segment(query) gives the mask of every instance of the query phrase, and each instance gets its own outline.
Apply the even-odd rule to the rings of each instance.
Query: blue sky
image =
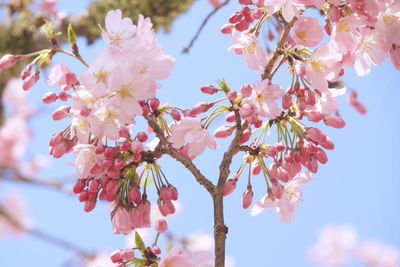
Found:
[[[353,70],[347,69],[344,78],[348,87],[356,89],[359,94],[359,100],[366,105],[368,112],[364,117],[346,103],[345,97],[339,98],[339,112],[347,123],[345,128],[339,130],[318,125],[335,143],[335,150],[328,152],[329,163],[320,167],[319,172],[303,191],[303,196],[291,224],[282,224],[276,213],[265,212],[253,218],[241,206],[241,196],[247,184],[245,174],[239,181],[235,193],[225,198],[225,222],[229,229],[227,240],[227,253],[234,257],[237,266],[310,266],[306,251],[315,242],[318,229],[326,223],[352,224],[357,228],[361,238],[376,238],[400,248],[400,215],[399,211],[400,195],[398,191],[400,180],[398,168],[400,161],[399,119],[396,110],[400,96],[400,76],[387,59],[380,67],[375,67],[367,77],[358,77]],[[215,16],[211,18],[189,54],[181,55],[182,48],[187,45],[205,16],[212,10],[207,0],[196,1],[187,13],[180,16],[174,23],[169,34],[159,33],[159,41],[164,47],[166,53],[175,57],[176,61],[171,77],[163,81],[163,88],[157,93],[161,102],[169,102],[173,105],[189,108],[199,102],[213,100],[213,98],[200,92],[200,86],[207,84],[216,84],[216,80],[224,78],[231,88],[239,89],[242,83],[251,84],[260,78],[260,73],[249,70],[243,60],[226,49],[231,45],[230,38],[219,33],[219,28],[238,7],[234,0]],[[83,206],[75,196],[67,196],[51,190],[17,184],[1,183],[0,195],[4,195],[6,191],[16,189],[25,195],[37,228],[75,243],[88,250],[124,248],[125,238],[112,233],[109,215],[105,205],[100,205],[88,214],[83,211]],[[197,184],[189,172],[170,158],[164,157],[161,163],[165,174],[178,189],[184,209],[170,225],[171,232],[183,236],[201,230],[212,232],[212,202],[207,192]],[[26,236],[19,239],[8,237],[0,239],[0,267],[37,266],[61,266],[74,254],[31,237]],[[56,106],[50,106],[37,118],[31,122],[35,135],[29,153],[48,154],[48,141],[52,133],[60,131],[66,122],[52,122],[48,116]],[[194,161],[208,178],[216,182],[217,170],[226,141],[218,143],[222,150],[208,151]],[[74,176],[74,169],[65,164],[73,158],[71,156],[58,160],[53,160],[53,167],[43,172],[41,177],[48,178]],[[90,62],[105,45],[100,41],[89,47],[85,47],[85,40],[79,40],[81,54]],[[267,192],[261,175],[253,178],[254,201],[260,199]],[[49,90],[44,78],[31,90],[33,103],[39,103],[42,94]],[[285,88],[291,84],[284,65],[273,81]],[[78,73],[84,68],[67,57],[56,55],[55,62],[63,62]],[[77,12],[85,9],[84,4],[71,6],[71,1],[60,1],[60,9]],[[231,170],[236,170],[241,162],[242,155],[238,155]],[[221,117],[214,125],[213,129],[224,122]],[[42,73],[43,78],[49,73]]]

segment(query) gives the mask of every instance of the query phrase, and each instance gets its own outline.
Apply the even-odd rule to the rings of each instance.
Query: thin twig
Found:
[[[164,151],[172,157],[184,165],[193,175],[197,181],[199,183],[204,186],[207,191],[212,195],[215,187],[211,181],[207,179],[193,163],[192,161],[188,159],[183,156],[174,148],[172,146],[168,141],[165,136],[163,131],[157,123],[155,119],[152,114],[148,114],[145,118],[150,126],[153,130],[163,146],[164,146]]]
[[[290,31],[294,24],[297,19],[298,18],[294,17],[291,22],[287,23],[287,22],[283,20],[284,22],[284,28],[279,41],[278,41],[277,45],[272,54],[272,55],[267,64],[262,75],[262,80],[266,79],[270,79],[274,76],[272,70],[276,63],[276,62],[281,54],[282,53],[282,49],[290,32]]]
[[[196,40],[201,32],[203,28],[206,24],[209,18],[215,14],[219,9],[228,4],[230,0],[227,0],[225,1],[217,7],[210,13],[207,16],[203,21],[195,35],[191,40],[188,46],[183,49],[182,53],[188,53],[190,49],[193,45]]]

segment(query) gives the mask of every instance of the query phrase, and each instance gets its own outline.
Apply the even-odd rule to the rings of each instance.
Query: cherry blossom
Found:
[[[249,103],[254,105],[257,109],[257,111],[261,116],[271,118],[275,118],[280,115],[281,111],[277,103],[273,101],[283,96],[284,92],[279,85],[270,84],[270,81],[267,79],[262,81],[258,81],[253,84],[253,90],[252,94],[249,98]]]
[[[121,43],[130,38],[136,33],[136,26],[132,22],[131,18],[122,18],[122,14],[121,10],[117,9],[118,10],[110,11],[108,12],[105,20],[105,24],[106,30],[102,29],[102,37],[105,43],[111,45],[119,47]]]

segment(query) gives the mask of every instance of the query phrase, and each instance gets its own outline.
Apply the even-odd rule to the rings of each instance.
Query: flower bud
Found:
[[[246,209],[250,206],[252,202],[253,196],[252,186],[248,184],[247,189],[243,194],[242,202],[242,206],[245,210]]]
[[[27,91],[28,90],[39,80],[39,72],[35,71],[33,74],[26,78],[23,82],[23,90]]]
[[[232,102],[237,98],[237,92],[235,91],[229,91],[227,94],[228,99]]]
[[[53,102],[58,98],[57,94],[51,91],[47,93],[43,96],[42,101],[47,104],[49,104]]]
[[[148,139],[148,135],[144,132],[139,132],[136,137],[137,137],[137,139],[141,142],[146,142]]]
[[[119,135],[120,137],[125,138],[129,136],[129,129],[127,127],[123,126],[121,126],[118,130]]]
[[[231,34],[234,27],[234,25],[232,24],[226,24],[222,26],[220,30],[222,34]]]
[[[60,107],[54,111],[52,115],[52,119],[56,121],[59,120],[60,120],[68,116],[69,115],[70,107],[71,106],[62,106]]]
[[[215,130],[214,135],[217,138],[225,138],[231,135],[236,126],[232,125],[224,125],[222,126],[221,126]]]
[[[336,128],[343,128],[345,126],[345,122],[341,117],[332,115],[326,115],[324,118],[324,123],[329,126]]]
[[[174,110],[171,111],[171,116],[174,120],[179,121],[181,120],[181,115],[179,111],[174,109]]]
[[[252,93],[252,89],[250,85],[248,84],[243,84],[241,87],[241,92],[244,97],[250,97]]]
[[[160,219],[155,222],[155,230],[159,232],[160,233],[161,233],[165,232],[168,228],[167,222],[163,219]]]
[[[150,102],[150,107],[152,110],[156,110],[159,106],[160,104],[158,99],[157,98],[153,98]]]
[[[228,179],[225,184],[224,187],[223,195],[224,197],[230,194],[235,190],[236,186],[237,179],[236,176],[233,176],[233,178]]]
[[[219,89],[218,89],[212,85],[207,85],[209,86],[201,86],[201,88],[200,88],[203,93],[209,94],[213,94],[219,91]]]
[[[12,67],[14,64],[22,58],[20,55],[16,55],[6,54],[0,60],[0,69],[4,69]]]

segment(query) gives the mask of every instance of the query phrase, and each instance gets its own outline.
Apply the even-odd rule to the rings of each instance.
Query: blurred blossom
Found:
[[[314,245],[310,250],[309,255],[311,260],[316,263],[326,266],[338,267],[339,266],[345,266],[356,247],[358,239],[356,230],[352,226],[348,225],[326,225],[319,232],[317,241]]]
[[[110,252],[108,251],[103,251],[98,253],[97,253],[94,258],[89,260],[85,261],[82,267],[115,267],[115,265],[110,259]]]
[[[214,240],[213,236],[205,232],[198,232],[189,236],[187,240],[188,240],[188,244],[187,246],[189,250],[194,251],[201,251],[205,250],[209,251],[213,251],[214,247]]]
[[[357,248],[356,253],[359,260],[364,263],[368,266],[373,267],[396,267],[400,266],[400,253],[397,248],[383,243],[378,240],[369,239],[361,242]]]
[[[33,225],[33,220],[28,215],[26,211],[25,201],[22,196],[16,193],[11,193],[4,198],[5,199],[0,200],[0,237],[7,234],[12,234],[18,236],[22,235],[26,231],[30,230]]]

